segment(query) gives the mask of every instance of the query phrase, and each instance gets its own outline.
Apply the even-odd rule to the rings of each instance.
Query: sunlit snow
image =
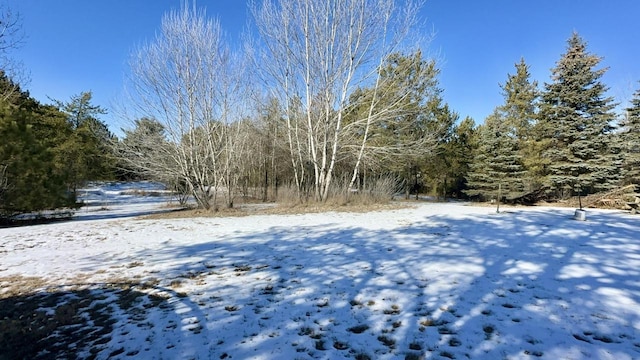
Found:
[[[40,291],[61,291],[73,287],[104,291],[115,282],[132,281],[136,290],[160,300],[154,306],[142,302],[135,313],[116,307],[111,316],[117,318],[109,339],[97,350],[97,359],[120,358],[181,359],[339,359],[343,358],[404,359],[410,354],[427,359],[640,359],[640,217],[617,211],[587,209],[587,222],[572,220],[574,209],[535,207],[510,209],[497,215],[494,209],[458,203],[412,203],[404,209],[364,213],[337,213],[177,219],[147,219],[134,217],[166,209],[166,197],[125,197],[125,202],[116,201],[122,192],[107,193],[109,200],[101,202],[98,189],[87,190],[92,207],[81,209],[73,221],[26,227],[0,229],[0,281],[16,275],[48,279]],[[3,292],[12,285],[3,281]]]

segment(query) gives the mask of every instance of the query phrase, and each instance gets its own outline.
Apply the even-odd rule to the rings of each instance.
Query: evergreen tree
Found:
[[[458,166],[460,160],[458,150],[455,146],[457,139],[457,133],[458,127],[456,126],[459,116],[449,108],[448,104],[443,104],[442,99],[438,96],[432,103],[431,110],[434,115],[434,120],[430,125],[431,131],[435,134],[440,134],[436,137],[437,145],[433,152],[424,157],[421,166],[419,170],[422,175],[423,184],[433,195],[446,197],[455,187],[457,177],[460,170]]]
[[[380,69],[380,79],[377,87],[358,89],[351,94],[351,108],[345,120],[345,148],[360,148],[355,144],[362,144],[362,134],[367,132],[367,138],[363,161],[380,172],[393,173],[401,181],[406,197],[411,191],[416,193],[422,185],[421,172],[429,156],[437,150],[438,145],[446,138],[457,117],[443,101],[437,77],[439,73],[435,61],[423,58],[421,51],[406,55],[399,53],[391,54]],[[374,119],[370,122],[362,121],[372,114]]]
[[[631,101],[631,106],[627,108],[624,120],[621,125],[622,129],[620,136],[624,160],[623,166],[625,173],[624,184],[640,184],[640,89],[635,92]]]
[[[112,145],[115,141],[115,137],[111,134],[106,125],[97,117],[107,112],[99,106],[92,105],[92,92],[84,92],[79,95],[72,97],[69,103],[55,101],[60,111],[66,115],[69,124],[73,130],[62,148],[64,155],[66,171],[70,176],[70,187],[74,192],[77,187],[90,180],[105,180],[114,178],[116,165],[116,157],[112,149]]]
[[[546,185],[559,196],[566,197],[575,194],[582,195],[612,188],[620,177],[621,159],[610,146],[611,139],[612,123],[615,119],[613,98],[606,96],[607,87],[600,80],[607,69],[595,69],[602,59],[598,56],[588,53],[586,44],[578,34],[574,33],[568,41],[567,50],[552,71],[552,83],[545,84],[540,111],[540,118],[544,147],[542,155],[548,161]]]
[[[512,200],[518,199],[524,195],[524,168],[519,150],[517,137],[513,127],[497,109],[489,116],[479,130],[479,146],[475,156],[470,166],[470,170],[467,176],[467,184],[469,188],[466,192],[469,196],[480,196],[486,199],[497,199],[498,206],[497,210],[499,213],[499,204],[503,199]]]
[[[531,136],[531,130],[535,123],[537,102],[539,94],[537,81],[530,82],[529,67],[523,58],[519,62],[515,64],[516,72],[514,75],[508,74],[507,80],[505,84],[501,85],[502,93],[505,99],[505,104],[500,107],[506,122],[513,126],[515,131],[515,135],[519,141],[524,142],[528,141]]]
[[[531,81],[530,76],[529,67],[523,58],[520,62],[515,64],[516,72],[514,75],[508,75],[506,83],[501,87],[505,102],[499,109],[507,125],[511,127],[514,135],[518,143],[518,150],[522,158],[522,162],[526,170],[523,180],[527,192],[532,192],[541,186],[541,178],[539,165],[540,159],[539,153],[535,147],[535,137],[534,128],[536,124],[537,110],[539,94],[537,81]]]
[[[18,214],[58,208],[76,206],[75,195],[68,187],[70,176],[65,167],[69,160],[63,156],[63,150],[73,130],[59,111],[51,106],[43,106],[21,89],[15,77],[14,63],[4,56],[7,50],[16,47],[23,39],[19,17],[7,10],[0,13],[0,55],[2,64],[0,74],[0,222],[11,221],[12,217]]]
[[[65,180],[65,173],[58,167],[55,159],[57,150],[53,141],[62,130],[42,114],[26,108],[22,108],[10,103],[0,102],[0,137],[3,141],[0,145],[0,170],[4,178],[0,187],[0,219],[10,218],[17,214],[71,206],[75,206],[75,194],[68,191]]]
[[[165,159],[162,159],[168,155],[163,149],[168,145],[165,136],[165,129],[163,125],[154,119],[144,117],[134,121],[135,128],[131,130],[124,130],[124,137],[118,145],[118,156],[120,160],[119,167],[123,178],[128,179],[141,179],[165,181],[169,179],[161,179],[161,175],[152,170],[155,164],[164,163]]]
[[[59,109],[68,116],[68,120],[76,130],[77,129],[86,124],[95,121],[99,115],[103,115],[107,113],[106,110],[99,106],[91,104],[92,98],[92,92],[88,91],[71,97],[71,101],[67,103],[57,100],[53,100]]]
[[[481,128],[479,142],[479,147],[470,167],[470,171],[467,177],[469,189],[465,192],[471,196],[480,195],[485,198],[493,198],[498,200],[498,207],[503,198],[510,200],[517,199],[532,191],[532,180],[528,178],[524,163],[529,149],[527,145],[530,141],[536,113],[536,100],[538,96],[537,83],[529,80],[530,76],[527,63],[522,59],[515,66],[517,72],[513,75],[508,74],[506,83],[500,86],[504,97],[504,104],[496,108],[493,114],[489,116]]]
[[[472,162],[478,146],[478,137],[476,125],[472,118],[467,117],[453,128],[452,136],[445,146],[445,153],[448,160],[447,165],[448,177],[450,180],[446,189],[448,194],[454,197],[459,197],[463,195],[464,191],[468,189],[465,176],[470,172],[470,165]]]
[[[426,185],[425,181],[431,180],[434,187],[442,186],[446,180],[446,174],[428,171],[443,162],[442,147],[449,137],[453,126],[458,117],[443,100],[442,91],[437,78],[440,72],[434,60],[425,60],[419,51],[407,56],[396,54],[390,57],[388,65],[382,69],[383,83],[389,83],[396,93],[408,92],[408,96],[401,98],[405,105],[389,104],[389,108],[396,107],[403,110],[382,124],[384,139],[388,148],[395,149],[392,156],[388,157],[385,169],[396,169],[396,174],[402,181],[406,199],[413,192],[418,199],[420,190]]]

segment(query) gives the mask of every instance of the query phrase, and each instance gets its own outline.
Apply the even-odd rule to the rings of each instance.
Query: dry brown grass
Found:
[[[170,219],[208,217],[234,217],[254,215],[283,215],[330,212],[350,212],[359,213],[397,209],[409,207],[410,202],[392,202],[392,195],[395,191],[393,179],[383,178],[373,182],[371,186],[359,191],[347,191],[345,185],[337,184],[325,201],[314,201],[312,195],[308,194],[301,197],[294,186],[283,186],[278,188],[277,197],[277,202],[264,202],[252,197],[238,197],[234,202],[234,208],[220,208],[216,211],[199,209],[185,209],[149,215],[144,218],[151,219]]]
[[[198,209],[186,209],[148,215],[143,218],[148,219],[175,219],[207,217],[238,217],[256,215],[286,215],[329,212],[361,213],[377,211],[400,209],[409,207],[412,204],[404,202],[391,202],[384,204],[338,204],[330,202],[325,203],[311,202],[306,203],[288,204],[280,204],[268,203],[258,206],[245,205],[230,209],[221,209],[217,211]]]
[[[27,277],[19,275],[11,275],[13,276],[0,277],[0,299],[31,295],[38,290],[43,288],[48,284],[45,279],[38,277]]]
[[[541,207],[572,208],[579,208],[579,201],[577,197],[565,200],[561,200],[550,202],[544,201],[540,201],[530,205],[516,204],[500,204],[500,209],[513,209],[524,208]],[[604,209],[619,209],[619,207],[613,206],[609,206],[605,203],[589,203],[585,200],[583,200],[583,208]],[[471,202],[472,206],[487,207],[491,207],[495,208],[497,204],[490,202]]]

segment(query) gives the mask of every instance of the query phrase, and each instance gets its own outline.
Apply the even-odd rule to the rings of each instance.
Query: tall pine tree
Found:
[[[631,106],[626,109],[626,114],[622,124],[622,131],[620,135],[622,150],[623,152],[625,176],[624,181],[625,184],[640,184],[640,89],[635,92],[631,101]]]
[[[512,131],[517,141],[517,148],[521,157],[522,164],[526,171],[523,175],[523,181],[526,192],[530,193],[537,190],[541,185],[539,165],[539,153],[535,147],[535,136],[534,129],[536,122],[539,94],[538,85],[537,81],[531,81],[530,76],[529,67],[523,58],[519,62],[515,64],[516,72],[514,75],[509,74],[505,84],[501,85],[502,91],[505,101],[503,105],[498,108],[504,118],[506,125],[512,128]]]
[[[523,59],[515,65],[516,75],[508,75],[506,83],[501,87],[505,102],[495,109],[494,113],[487,118],[480,131],[480,144],[470,168],[467,179],[469,189],[465,192],[471,196],[480,195],[484,197],[497,199],[499,203],[502,199],[513,200],[520,198],[532,190],[532,181],[527,179],[524,163],[527,147],[525,147],[531,136],[531,130],[535,118],[536,100],[538,98],[537,83],[529,80],[530,76],[527,63]]]
[[[445,188],[447,196],[458,198],[463,196],[462,192],[467,189],[467,183],[465,177],[469,171],[470,166],[477,148],[477,128],[472,118],[466,117],[463,121],[454,126],[451,137],[444,146],[444,157],[446,160],[447,169],[444,170],[450,180]]]
[[[540,110],[540,118],[543,140],[547,144],[541,155],[548,161],[546,184],[555,195],[564,198],[574,195],[584,195],[612,188],[620,177],[621,158],[610,146],[612,129],[612,123],[615,119],[613,98],[606,95],[608,88],[600,81],[607,68],[596,69],[602,58],[587,52],[587,43],[575,32],[568,41],[567,49],[552,71],[552,82],[545,85]]]

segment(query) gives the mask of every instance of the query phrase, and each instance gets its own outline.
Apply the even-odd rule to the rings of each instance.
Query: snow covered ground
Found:
[[[149,181],[141,181],[139,182],[125,182],[91,183],[85,188],[78,190],[78,200],[85,204],[76,213],[74,217],[77,220],[87,220],[124,218],[147,215],[168,210],[172,206],[178,206],[178,199],[162,184]]]
[[[81,211],[75,221],[0,230],[0,298],[17,304],[36,297],[57,297],[38,306],[42,316],[61,317],[66,303],[84,297],[91,300],[77,303],[75,310],[84,317],[86,331],[57,329],[54,346],[38,354],[43,358],[59,353],[102,359],[448,359],[640,359],[640,217],[616,211],[588,210],[588,222],[572,220],[573,209],[532,207],[512,209],[497,215],[492,208],[452,204],[424,203],[411,208],[368,213],[338,213],[154,220],[127,217],[158,209],[160,202],[134,203],[129,205],[99,204],[103,211]],[[91,333],[89,342],[63,337]],[[27,293],[27,288],[37,288],[35,295]]]

